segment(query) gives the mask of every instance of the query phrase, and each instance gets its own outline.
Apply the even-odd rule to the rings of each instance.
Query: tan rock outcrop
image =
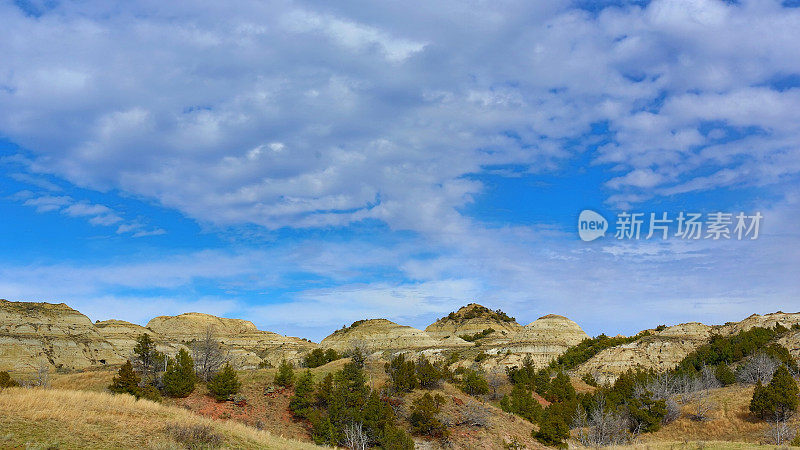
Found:
[[[385,350],[406,349],[416,349],[434,347],[441,345],[441,340],[435,339],[423,331],[412,327],[399,325],[386,319],[370,319],[356,322],[349,327],[338,330],[320,342],[320,347],[333,349],[341,352],[351,350],[356,347],[372,352]]]
[[[739,322],[730,322],[723,325],[710,326],[695,322],[686,323],[672,326],[660,331],[650,330],[652,335],[643,337],[631,343],[610,348],[602,351],[576,369],[579,374],[591,373],[599,381],[612,381],[629,369],[641,368],[662,371],[674,368],[681,360],[698,347],[709,341],[713,335],[730,336],[755,327],[771,328],[778,324],[788,328],[800,322],[800,313],[789,313],[778,312],[764,315],[754,314]],[[800,333],[791,332],[778,342],[783,345],[796,357],[800,357]]]
[[[459,338],[466,335],[473,336],[486,330],[495,330],[490,334],[479,341],[483,344],[496,345],[509,342],[523,327],[512,318],[499,311],[493,311],[481,305],[472,303],[436,321],[425,329],[426,334],[438,339]]]
[[[93,323],[86,316],[64,304],[0,301],[0,370],[19,372],[33,372],[43,363],[55,368],[82,369],[110,364],[120,364],[132,356],[137,337],[147,332],[153,339],[159,351],[172,355],[182,348],[189,348],[192,340],[202,337],[209,327],[215,331],[215,336],[230,352],[232,362],[239,368],[255,368],[263,361],[276,366],[283,358],[298,363],[304,354],[317,346],[309,341],[259,330],[249,321],[221,318],[204,314],[190,313],[177,316],[162,316],[152,319],[147,327],[119,320],[110,320]]]
[[[517,331],[507,343],[495,349],[487,350],[489,354],[495,354],[512,353],[503,359],[503,365],[520,365],[522,360],[527,356],[531,357],[536,367],[544,367],[568,349],[586,339],[588,335],[573,321],[563,316],[552,314],[540,318]]]
[[[790,329],[792,325],[800,324],[800,313],[784,313],[778,312],[762,315],[754,314],[739,322],[726,323],[725,325],[715,327],[715,332],[724,335],[732,335],[742,331],[745,331],[755,327],[771,328],[778,324]]]
[[[59,304],[28,302],[11,302],[0,299],[0,370],[22,372],[35,370],[42,364],[69,369],[81,369],[96,365],[120,363],[124,360],[114,350],[113,346],[100,335],[93,324],[87,317],[63,303]]]
[[[630,369],[637,369],[663,371],[674,367],[685,357],[700,345],[707,341],[685,337],[652,335],[641,338],[634,342],[605,349],[578,367],[576,371],[579,375],[590,374],[600,383],[613,382],[620,375]]]
[[[284,336],[276,333],[260,330],[248,320],[224,318],[201,313],[185,313],[175,316],[161,316],[151,319],[146,326],[168,341],[182,342],[188,345],[195,340],[202,339],[209,329],[223,345],[230,349],[232,359],[238,368],[255,368],[263,361],[274,366],[280,363],[282,359],[298,364],[305,353],[318,346],[314,343],[298,338]]]

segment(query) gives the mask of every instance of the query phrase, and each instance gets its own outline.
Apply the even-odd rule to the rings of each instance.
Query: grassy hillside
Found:
[[[115,395],[99,392],[41,389],[8,388],[0,393],[0,448],[143,448],[158,449],[201,448],[210,443],[229,448],[269,448],[292,449],[315,448],[311,445],[280,438],[233,421],[217,421],[201,417],[186,410],[141,400],[125,395]]]

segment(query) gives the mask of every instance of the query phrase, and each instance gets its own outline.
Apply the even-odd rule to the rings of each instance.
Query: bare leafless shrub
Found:
[[[213,428],[207,425],[190,425],[172,424],[167,426],[166,431],[174,440],[182,444],[188,449],[213,448],[221,446],[222,441],[222,437],[213,430]]]
[[[765,443],[775,445],[786,445],[793,441],[797,434],[797,430],[789,425],[784,421],[776,420],[767,429],[764,435],[765,439]]]
[[[490,412],[488,408],[477,402],[470,400],[465,403],[465,404],[457,406],[458,425],[463,425],[481,427],[485,427],[489,425]]]
[[[746,360],[737,371],[736,375],[739,382],[746,384],[755,384],[760,381],[763,384],[767,384],[772,378],[773,374],[781,364],[777,359],[762,352],[760,352]]]
[[[699,390],[692,393],[687,396],[692,403],[690,417],[692,420],[699,421],[705,421],[710,420],[711,414],[715,411],[717,407],[716,403],[712,400],[708,390]]]
[[[364,450],[367,448],[369,440],[367,435],[363,428],[363,426],[361,422],[352,424],[346,426],[343,431],[344,433],[344,443],[346,447],[352,450]]]
[[[665,400],[666,413],[662,420],[662,424],[667,424],[672,422],[678,419],[681,414],[681,410],[680,406],[673,396]]]
[[[501,397],[499,393],[499,389],[505,381],[506,376],[505,372],[500,370],[498,367],[488,372],[486,376],[488,384],[490,388],[490,398],[493,400],[497,400]]]
[[[50,386],[50,377],[49,379],[50,366],[49,362],[45,360],[40,360],[34,370],[33,374],[26,377],[26,379],[21,380],[20,384],[24,387],[28,388],[35,387],[41,387],[46,388]]]
[[[197,340],[192,343],[192,357],[194,361],[196,374],[202,379],[207,381],[229,361],[229,351],[225,349],[217,338],[213,325],[206,328],[204,335],[201,339]]]
[[[573,427],[578,429],[577,434],[577,438],[580,443],[585,446],[598,447],[616,445],[625,445],[630,443],[633,437],[628,431],[628,420],[623,414],[617,413],[606,409],[604,399],[600,399],[592,409],[588,415],[583,408],[579,407],[576,412],[573,423]]]

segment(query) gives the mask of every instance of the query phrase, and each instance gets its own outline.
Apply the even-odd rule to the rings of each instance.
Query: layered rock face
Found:
[[[28,372],[37,370],[41,364],[72,369],[82,369],[96,365],[120,363],[125,361],[115,350],[112,344],[105,340],[88,318],[64,304],[56,304],[25,302],[11,302],[0,299],[0,369],[18,372]]]
[[[631,343],[605,349],[578,367],[577,374],[591,374],[599,383],[612,382],[627,370],[639,368],[644,370],[653,369],[657,371],[661,371],[673,368],[685,357],[700,345],[707,341],[703,339],[694,339],[689,337],[667,336],[647,336]]]
[[[305,353],[318,346],[313,343],[299,338],[282,336],[276,333],[258,330],[252,322],[240,319],[223,318],[201,313],[185,313],[177,316],[161,316],[151,319],[146,327],[169,341],[189,343],[201,339],[210,331],[224,345],[230,349],[231,357],[238,367],[247,368],[257,367],[263,360],[270,365],[278,365],[283,359],[298,364]]]
[[[672,326],[660,331],[649,330],[653,335],[643,337],[631,343],[610,348],[602,351],[576,369],[579,374],[591,374],[599,381],[611,382],[627,370],[639,368],[660,371],[672,369],[693,350],[709,341],[713,335],[730,336],[757,327],[771,328],[778,324],[788,328],[800,322],[800,313],[786,313],[778,312],[761,316],[755,314],[739,322],[731,322],[724,325],[711,326],[693,322]],[[796,357],[800,357],[800,333],[795,332],[781,338],[779,343],[784,346]]]
[[[120,364],[132,356],[137,337],[145,333],[152,337],[159,351],[172,355],[182,348],[189,348],[193,340],[203,337],[208,329],[213,330],[214,335],[230,352],[231,361],[239,368],[255,368],[263,361],[275,365],[283,359],[298,362],[304,354],[317,346],[312,342],[258,330],[251,322],[235,319],[228,319],[197,313],[190,313],[172,317],[164,316],[154,318],[146,327],[119,320],[110,320],[94,323],[86,316],[64,304],[0,301],[0,369],[15,372],[34,372],[43,364],[57,368],[77,370],[109,364]]]
[[[589,337],[575,322],[563,316],[551,314],[542,317],[520,329],[512,337],[509,342],[490,353],[511,353],[507,358],[505,365],[519,365],[525,356],[531,356],[535,367],[544,367],[568,349]]]
[[[143,334],[149,334],[155,341],[157,350],[169,355],[175,355],[183,346],[177,343],[165,341],[163,337],[158,335],[151,330],[142,326],[125,321],[113,319],[94,323],[95,328],[102,337],[112,345],[116,353],[124,360],[132,357],[136,343],[136,339]]]
[[[324,348],[328,348],[343,352],[358,348],[373,352],[386,350],[415,349],[434,347],[442,345],[442,341],[434,338],[425,332],[412,327],[399,325],[386,319],[370,319],[356,322],[349,327],[338,330],[321,341],[320,346]]]

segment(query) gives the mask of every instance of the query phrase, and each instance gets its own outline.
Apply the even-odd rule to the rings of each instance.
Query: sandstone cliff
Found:
[[[350,327],[338,330],[321,341],[320,345],[324,348],[330,348],[341,352],[351,350],[356,347],[372,352],[386,350],[409,349],[416,349],[434,347],[441,344],[440,340],[435,339],[423,331],[412,327],[399,325],[386,319],[373,319],[354,322]]]
[[[631,343],[610,348],[602,351],[576,369],[577,374],[592,374],[599,382],[612,381],[629,369],[641,368],[661,371],[673,368],[692,351],[710,340],[713,335],[729,336],[756,327],[770,328],[778,324],[788,328],[800,322],[800,313],[787,313],[777,312],[761,316],[755,314],[739,322],[732,322],[721,325],[711,326],[693,322],[671,326],[659,331],[649,330],[652,334],[641,338]],[[790,333],[778,342],[783,345],[796,357],[800,356],[800,333]]]
[[[521,364],[522,359],[527,356],[531,357],[536,367],[544,367],[570,347],[589,337],[575,322],[563,316],[551,314],[542,317],[520,329],[511,337],[510,341],[494,349],[487,351],[491,354],[506,354],[501,363],[507,366]]]
[[[190,313],[172,317],[163,316],[152,319],[147,327],[118,320],[110,320],[94,323],[86,316],[64,304],[0,301],[0,369],[15,372],[34,372],[43,364],[52,368],[76,370],[112,364],[120,364],[132,356],[136,338],[147,332],[154,340],[159,351],[172,355],[182,348],[188,348],[192,340],[202,337],[207,329],[212,329],[216,337],[230,352],[232,362],[239,368],[253,368],[264,362],[274,365],[285,359],[296,362],[317,345],[308,341],[259,330],[250,322],[237,319],[228,319],[197,313]]]
[[[240,319],[223,318],[201,313],[186,313],[175,316],[161,316],[151,319],[146,327],[168,341],[188,343],[203,338],[207,331],[211,331],[218,340],[230,349],[232,358],[238,367],[247,368],[256,367],[263,361],[273,366],[279,364],[283,358],[294,363],[299,363],[305,353],[318,346],[313,343],[299,338],[283,336],[276,333],[258,330],[252,322]]]
[[[82,369],[96,365],[120,363],[125,361],[115,350],[112,344],[105,340],[88,318],[64,304],[56,304],[25,302],[11,302],[0,299],[0,370],[7,370],[19,372],[34,371],[42,364],[73,369]]]

